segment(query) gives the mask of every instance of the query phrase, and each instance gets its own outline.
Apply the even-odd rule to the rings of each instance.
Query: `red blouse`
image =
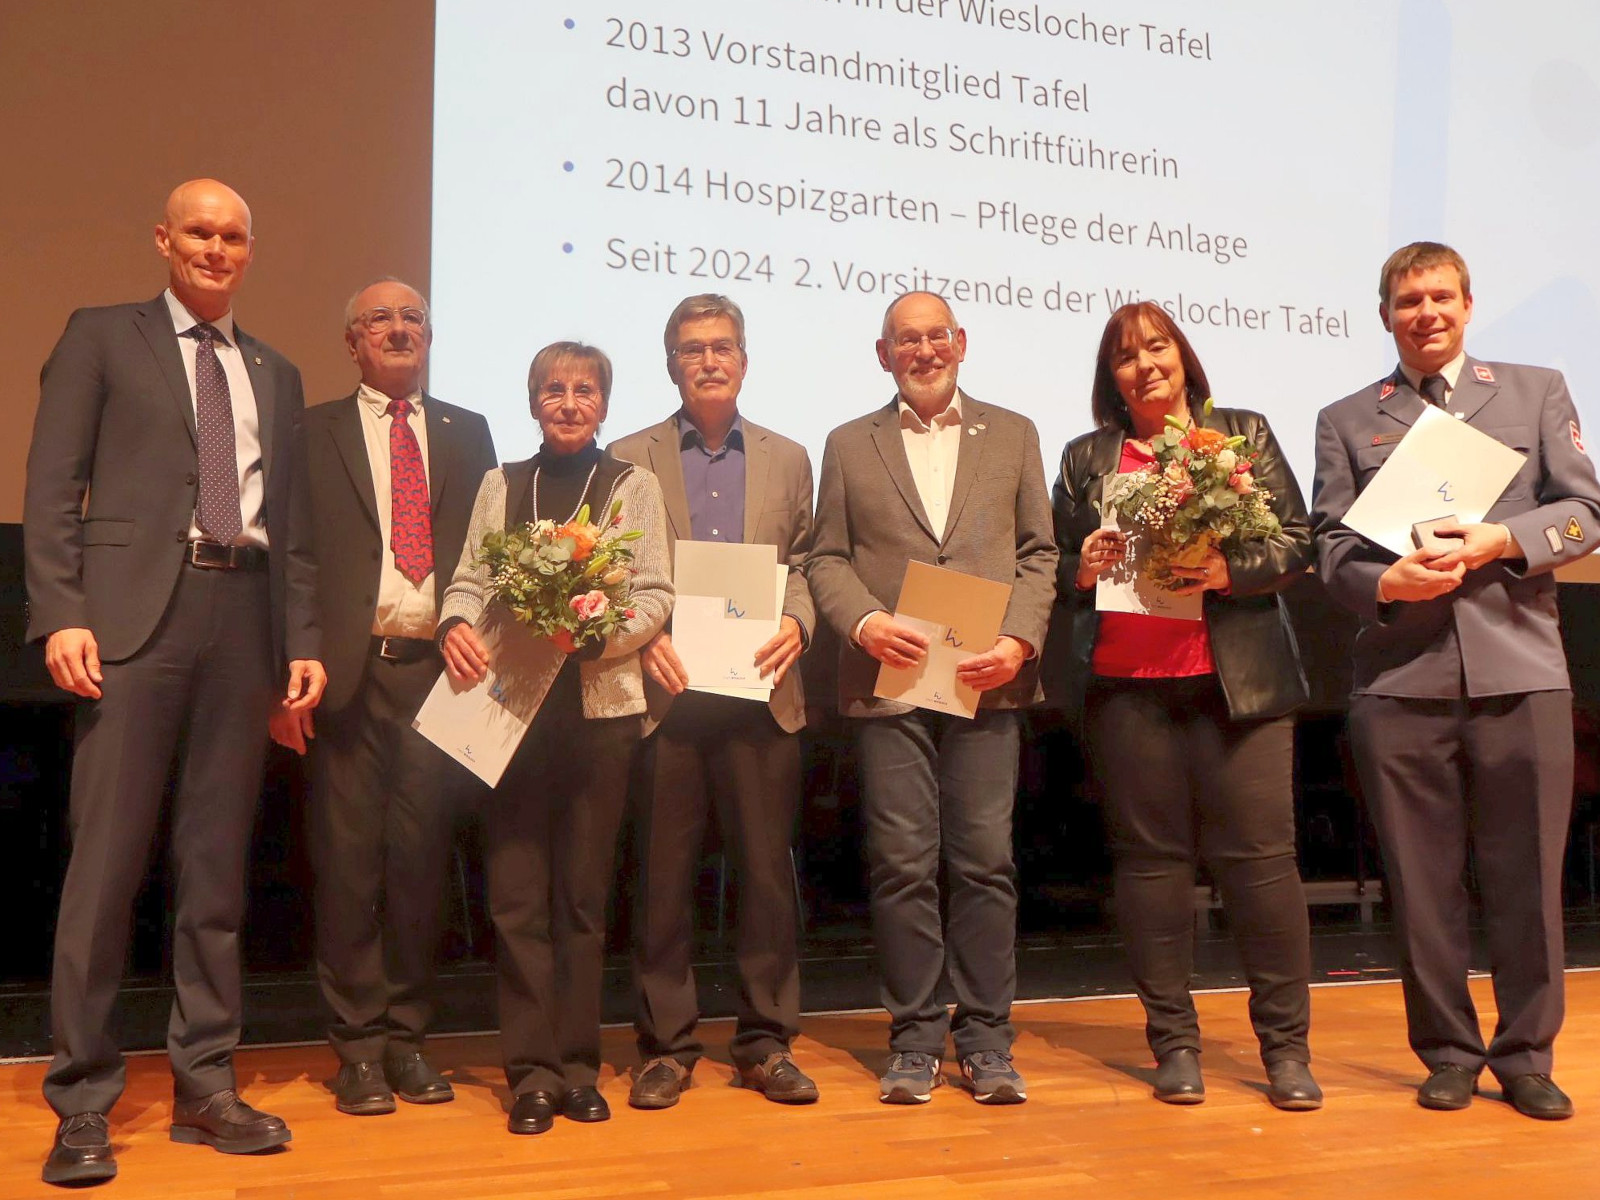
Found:
[[[1091,663],[1094,675],[1124,678],[1178,678],[1212,674],[1215,670],[1206,622],[1185,620],[1131,613],[1101,612]],[[1119,472],[1127,473],[1154,462],[1153,455],[1127,438],[1123,443]]]

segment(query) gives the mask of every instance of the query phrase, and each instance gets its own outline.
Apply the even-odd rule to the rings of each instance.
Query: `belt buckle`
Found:
[[[217,543],[197,539],[189,543],[188,562],[199,569],[231,569],[234,565],[232,558],[231,548]]]
[[[379,649],[378,653],[380,658],[391,661],[400,661],[400,655],[392,649],[390,643],[399,640],[386,635],[381,637]]]

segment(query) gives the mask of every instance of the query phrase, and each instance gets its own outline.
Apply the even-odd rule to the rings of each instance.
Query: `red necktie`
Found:
[[[391,544],[397,570],[415,585],[420,583],[434,570],[428,486],[419,444],[407,418],[413,406],[404,398],[390,401],[386,411],[390,414]]]

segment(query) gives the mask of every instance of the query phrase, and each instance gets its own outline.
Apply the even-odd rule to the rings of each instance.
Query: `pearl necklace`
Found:
[[[569,524],[575,519],[583,506],[599,464],[599,458],[596,462],[592,465],[579,496],[577,506],[564,524]],[[532,510],[533,520],[536,525],[539,520],[539,476],[543,465],[535,468],[532,484]]]

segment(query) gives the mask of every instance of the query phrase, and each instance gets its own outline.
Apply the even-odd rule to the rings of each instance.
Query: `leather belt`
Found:
[[[416,662],[432,656],[435,650],[434,642],[430,639],[374,635],[371,640],[372,652],[381,659],[402,663]]]
[[[185,561],[190,565],[201,569],[214,570],[263,570],[267,564],[267,552],[258,546],[250,545],[227,545],[198,539],[187,543]]]

